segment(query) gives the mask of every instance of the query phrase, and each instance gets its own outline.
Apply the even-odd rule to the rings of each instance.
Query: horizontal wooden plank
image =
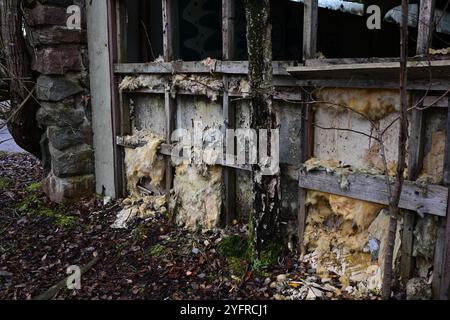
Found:
[[[365,174],[352,174],[347,177],[348,181],[348,188],[344,190],[340,187],[340,180],[338,176],[321,170],[308,172],[302,169],[299,173],[299,187],[303,188],[337,195],[380,204],[388,205],[388,192],[384,176],[376,176]],[[429,185],[423,188],[409,181],[405,181],[400,201],[400,208],[409,210],[425,214],[431,214],[439,216],[446,216],[448,193],[448,188],[437,185]]]
[[[175,61],[173,62],[162,62],[140,63],[135,63],[115,64],[114,68],[114,72],[118,74],[167,74],[188,73],[197,74],[195,73],[206,74],[214,73],[217,74],[235,74],[248,75],[248,61],[217,61],[214,63],[195,62]],[[273,64],[273,69],[274,75],[281,75],[288,76],[287,67],[292,67],[296,65],[296,62],[288,61],[275,61]]]
[[[385,89],[399,89],[399,81],[390,79],[372,79],[368,78],[362,79],[353,78],[353,77],[338,79],[331,76],[323,79],[309,79],[297,80],[296,85],[306,87],[318,87],[341,88],[362,88]],[[407,86],[407,90],[415,90],[446,91],[450,86],[450,79],[432,79],[432,81],[426,80],[413,80],[409,79]]]
[[[382,79],[399,79],[400,62],[379,62],[377,63],[359,63],[351,64],[306,66],[288,67],[287,71],[298,79],[308,80],[319,79]],[[435,60],[431,61],[408,61],[408,79],[413,80],[450,79],[450,60]]]

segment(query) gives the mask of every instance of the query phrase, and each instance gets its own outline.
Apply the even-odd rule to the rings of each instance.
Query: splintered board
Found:
[[[320,170],[308,172],[301,170],[299,174],[299,187],[305,189],[318,191],[322,192],[385,205],[388,205],[388,192],[386,182],[384,176],[376,176],[365,174],[351,174],[347,176],[348,184],[348,188],[342,190],[339,176]],[[399,206],[400,208],[427,214],[431,214],[439,216],[446,216],[448,193],[448,188],[437,185],[418,186],[411,181],[405,181],[403,187]]]

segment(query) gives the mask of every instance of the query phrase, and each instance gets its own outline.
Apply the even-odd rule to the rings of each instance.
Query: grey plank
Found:
[[[365,174],[350,174],[347,178],[350,186],[345,190],[341,189],[339,179],[336,175],[328,174],[324,171],[316,171],[308,172],[301,170],[299,176],[299,187],[347,197],[380,204],[388,205],[388,192],[384,176],[376,176]],[[448,188],[443,186],[433,185],[428,185],[426,188],[420,187],[409,181],[405,180],[399,206],[403,209],[440,216],[446,216],[447,212]]]

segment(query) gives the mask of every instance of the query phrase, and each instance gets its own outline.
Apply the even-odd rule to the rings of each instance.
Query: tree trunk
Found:
[[[408,122],[407,113],[408,109],[407,78],[408,44],[408,13],[409,0],[402,0],[402,7],[401,41],[400,74],[400,91],[401,99],[399,143],[398,146],[398,159],[395,183],[390,193],[390,200],[389,207],[390,221],[389,225],[387,246],[385,254],[384,274],[382,295],[385,300],[390,298],[392,289],[393,269],[393,257],[397,226],[397,218],[399,214],[399,204],[404,178],[404,174],[406,163],[406,146],[408,134]]]
[[[11,100],[12,112],[20,105],[29,94],[33,86],[29,79],[33,78],[30,64],[30,60],[27,53],[22,27],[23,20],[20,11],[20,0],[0,0],[0,27],[6,65],[6,72],[10,78],[9,85],[9,93]],[[40,107],[32,97],[15,114],[8,124],[9,131],[18,145],[25,150],[39,157],[41,156],[40,147],[40,140],[43,132],[38,126],[36,119],[36,112]]]
[[[268,149],[271,149],[270,129],[277,129],[277,122],[272,103],[273,87],[272,52],[272,27],[270,19],[270,0],[245,0],[245,7],[247,22],[247,34],[249,65],[249,81],[252,94],[251,101],[251,126],[260,135],[259,129],[268,129]],[[255,248],[258,255],[277,240],[280,208],[280,179],[279,172],[274,175],[263,175],[261,165],[253,165],[253,190],[255,197],[253,205],[253,214],[252,219]]]

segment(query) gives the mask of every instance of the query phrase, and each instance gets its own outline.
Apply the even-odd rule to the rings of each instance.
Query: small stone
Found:
[[[268,286],[269,284],[270,286],[271,280],[270,278],[266,278],[264,281],[264,285]]]
[[[200,250],[196,248],[193,248],[192,251],[192,253],[196,255],[200,253]]]
[[[277,282],[285,282],[287,280],[287,276],[283,274],[279,275],[278,275],[276,279],[277,279]]]

